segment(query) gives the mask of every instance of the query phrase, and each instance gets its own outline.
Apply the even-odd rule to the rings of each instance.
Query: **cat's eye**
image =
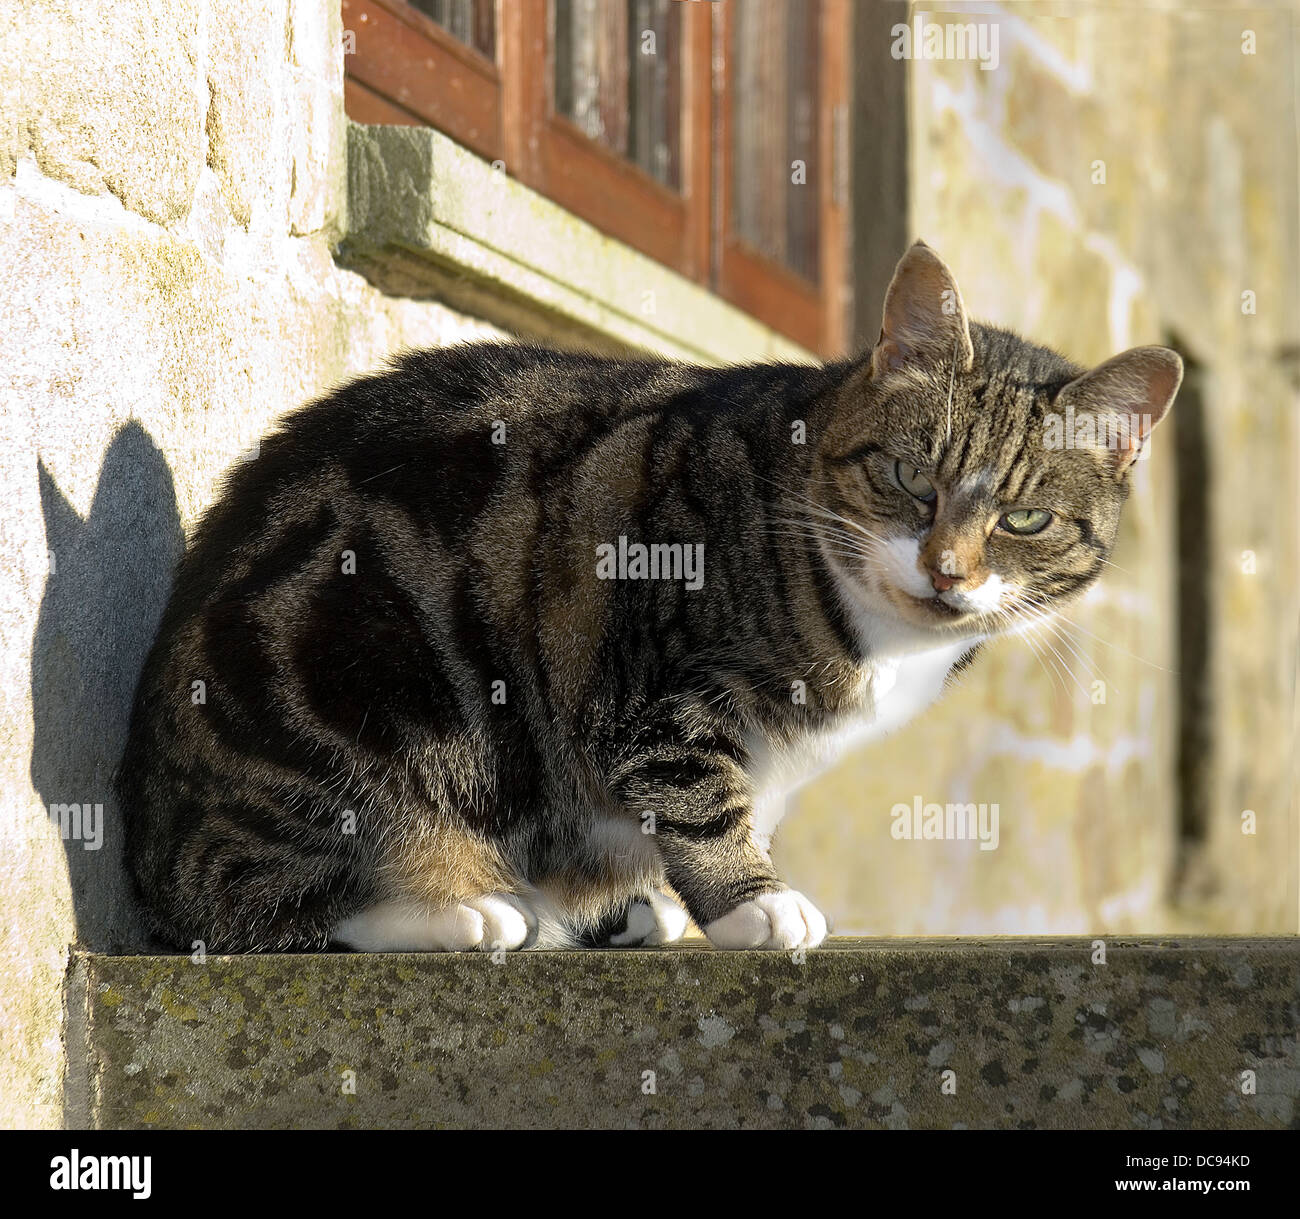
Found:
[[[936,489],[930,480],[916,467],[906,462],[899,460],[895,462],[894,471],[895,477],[901,488],[919,500],[926,503],[932,502],[936,497]]]
[[[1051,523],[1053,517],[1051,512],[1041,509],[1021,509],[1004,514],[998,523],[1008,532],[1021,536],[1039,534]]]

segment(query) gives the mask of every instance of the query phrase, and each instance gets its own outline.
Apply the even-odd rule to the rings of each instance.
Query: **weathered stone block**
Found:
[[[186,215],[204,159],[203,129],[206,95],[201,76],[203,33],[203,0],[114,0],[89,6],[70,0],[46,0],[22,6],[21,16],[7,23],[5,60],[12,63],[6,84],[3,162],[12,163],[29,151],[44,174],[90,195],[110,191],[130,211],[164,225]]]
[[[71,986],[69,1121],[97,1127],[737,1127],[850,1127],[1261,1128],[1294,1124],[1300,1095],[1300,1047],[1296,1035],[1300,948],[1295,940],[1112,941],[1100,965],[1089,941],[841,941],[797,961],[785,954],[723,953],[690,946],[659,952],[276,956],[221,958],[80,956]]]

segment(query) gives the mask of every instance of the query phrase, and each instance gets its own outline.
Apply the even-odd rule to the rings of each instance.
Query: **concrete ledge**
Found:
[[[527,337],[615,353],[643,350],[708,364],[767,359],[814,361],[812,354],[690,281],[585,223],[435,130],[425,128],[350,125],[348,147],[348,232],[337,254],[340,262],[362,273],[389,295],[434,298]]]
[[[1105,964],[1093,964],[1093,940],[838,940],[799,963],[786,954],[720,953],[692,946],[657,952],[358,956],[353,954],[208,958],[77,956],[70,976],[68,1123],[80,1127],[857,1127],[1256,1128],[1295,1125],[1300,1114],[1300,944],[1294,939],[1107,940]]]

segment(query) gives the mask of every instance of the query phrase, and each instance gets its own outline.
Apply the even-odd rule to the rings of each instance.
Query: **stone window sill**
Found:
[[[427,128],[348,125],[348,220],[337,258],[390,294],[437,300],[527,338],[609,352],[649,351],[688,361],[717,364],[766,359],[815,362],[813,354],[663,266],[602,233],[506,175],[439,132]]]

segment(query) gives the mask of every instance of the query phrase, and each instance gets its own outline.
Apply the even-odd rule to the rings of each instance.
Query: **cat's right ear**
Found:
[[[1068,383],[1057,395],[1055,409],[1066,415],[1091,413],[1100,422],[1094,434],[1105,437],[1104,444],[1114,452],[1118,471],[1122,474],[1140,457],[1152,430],[1167,414],[1183,381],[1183,361],[1176,351],[1162,346],[1141,346],[1120,353]]]
[[[965,308],[954,276],[942,259],[925,242],[917,240],[898,263],[886,295],[880,338],[872,353],[872,368],[875,375],[900,369],[909,364],[946,365],[955,360],[960,371],[970,371],[974,356]]]

